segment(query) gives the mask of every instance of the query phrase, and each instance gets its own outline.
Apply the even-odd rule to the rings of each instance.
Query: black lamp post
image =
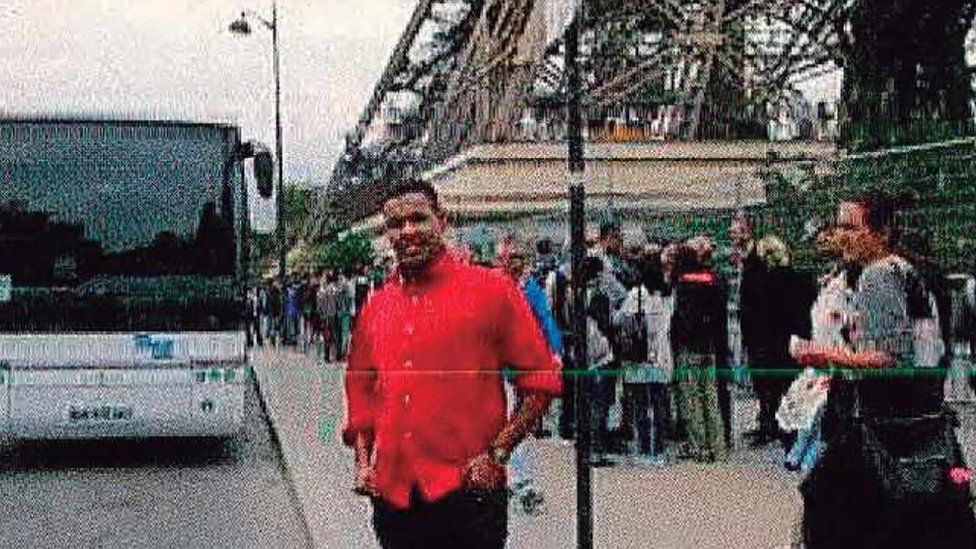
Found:
[[[585,311],[585,285],[583,279],[583,263],[585,255],[585,195],[584,174],[585,166],[584,145],[582,137],[582,78],[579,60],[581,35],[585,21],[585,11],[584,0],[577,0],[573,18],[565,34],[565,67],[567,78],[567,115],[568,129],[567,144],[568,170],[570,177],[569,191],[570,211],[571,268],[573,307],[572,330],[576,335],[574,349],[574,375],[576,386],[576,452],[577,480],[576,501],[577,523],[577,549],[593,549],[593,530],[591,464],[592,440],[591,424],[592,380],[587,370],[587,331]]]
[[[280,73],[278,39],[277,0],[272,2],[272,20],[268,21],[252,11],[243,11],[240,17],[229,25],[230,32],[243,36],[250,35],[252,31],[247,17],[253,17],[271,31],[273,55],[273,73],[275,84],[275,141],[277,162],[278,166],[277,177],[278,181],[276,199],[277,210],[276,215],[276,232],[279,256],[279,278],[281,289],[281,302],[279,334],[283,333],[285,318],[286,268],[286,248],[283,211],[284,206],[282,134],[280,92]]]

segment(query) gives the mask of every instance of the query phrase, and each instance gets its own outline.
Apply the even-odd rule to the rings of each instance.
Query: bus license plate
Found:
[[[131,407],[125,406],[102,405],[100,406],[70,406],[68,410],[68,419],[72,422],[79,422],[106,421],[111,422],[126,421],[132,418],[132,411]]]

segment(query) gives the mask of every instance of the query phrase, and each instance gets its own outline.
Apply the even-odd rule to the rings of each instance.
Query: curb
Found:
[[[250,364],[251,377],[257,396],[260,409],[270,436],[271,442],[280,464],[279,468],[284,479],[292,506],[300,520],[307,548],[313,549],[317,547],[315,542],[302,499],[299,494],[289,466],[287,456],[281,443],[271,409],[262,390],[260,381],[255,368]]]

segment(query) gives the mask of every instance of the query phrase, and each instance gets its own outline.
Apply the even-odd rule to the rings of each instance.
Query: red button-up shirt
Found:
[[[406,283],[395,277],[371,298],[355,324],[346,374],[347,419],[343,435],[346,444],[353,445],[359,432],[372,432],[375,437],[375,484],[381,496],[395,507],[408,508],[414,486],[427,501],[434,501],[461,487],[464,467],[472,458],[486,451],[505,423],[507,410],[501,368],[516,369],[515,383],[517,390],[560,394],[561,388],[559,365],[548,350],[540,328],[522,294],[508,277],[488,269],[464,264],[446,251],[437,256],[421,278]]]

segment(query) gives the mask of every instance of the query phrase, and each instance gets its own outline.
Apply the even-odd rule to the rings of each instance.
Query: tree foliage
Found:
[[[307,185],[295,184],[285,184],[284,189],[282,214],[285,231],[285,248],[288,252],[286,257],[289,268],[303,269],[314,266],[316,250],[321,243],[315,242],[307,243],[303,240],[313,220],[317,198],[316,190]],[[278,255],[277,233],[261,234],[252,232],[252,254],[256,264],[276,259]]]
[[[306,232],[307,226],[311,220],[315,196],[312,188],[305,186],[292,184],[284,186],[283,207],[283,214],[285,229],[286,248],[290,249],[296,246]]]
[[[969,132],[969,103],[972,93],[965,58],[965,38],[976,10],[974,0],[947,0],[939,2],[919,2],[915,0],[866,0],[858,3],[852,17],[848,42],[844,52],[845,75],[844,104],[847,112],[841,139],[850,151],[872,150],[895,145],[936,141]]]
[[[370,241],[365,237],[357,233],[349,233],[340,236],[315,248],[313,257],[316,264],[335,270],[347,271],[359,265],[371,265],[375,256]]]

